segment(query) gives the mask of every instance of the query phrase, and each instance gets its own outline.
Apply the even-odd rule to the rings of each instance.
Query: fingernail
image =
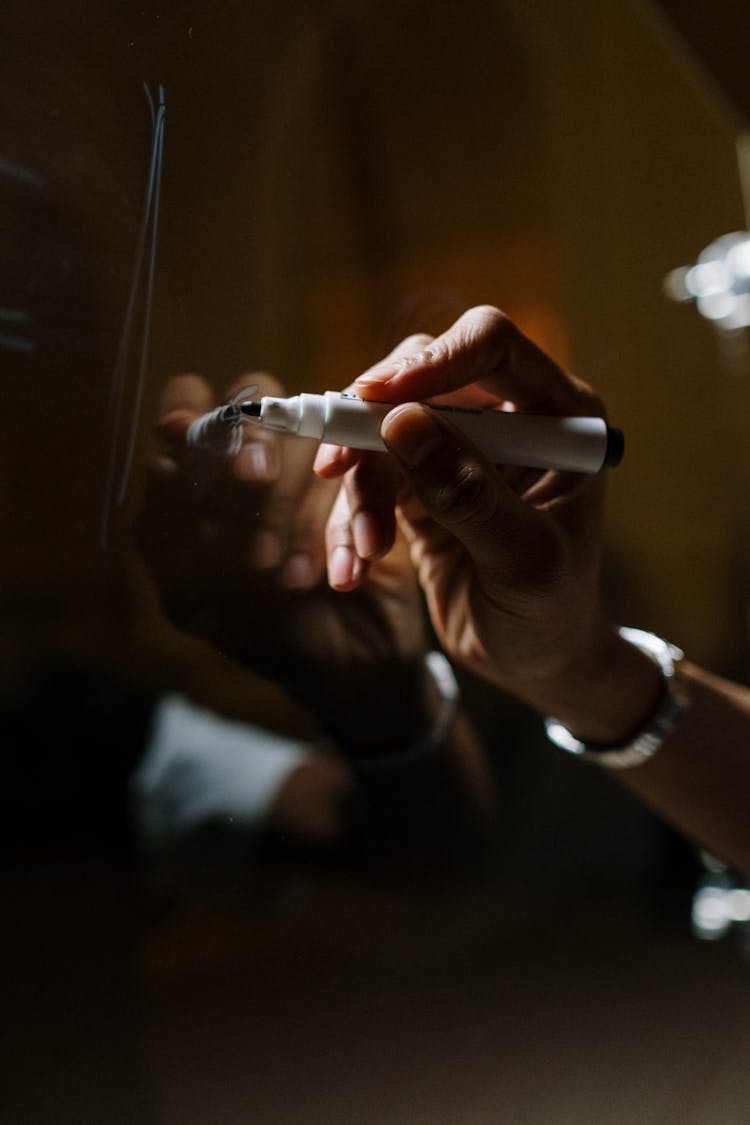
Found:
[[[330,586],[334,588],[347,589],[357,581],[362,571],[362,562],[354,552],[348,547],[340,545],[333,549],[328,560],[328,578]]]
[[[442,430],[428,409],[416,404],[407,404],[389,413],[383,423],[382,432],[383,439],[388,447],[403,463],[409,469],[415,468],[441,445],[443,438]]]
[[[396,362],[391,361],[375,365],[357,377],[354,383],[355,390],[358,386],[368,387],[374,384],[381,384],[386,383],[401,372],[403,368],[401,361]]]
[[[289,556],[283,568],[280,580],[283,587],[292,590],[306,590],[315,585],[317,578],[313,565],[311,557],[305,553],[299,552]]]
[[[279,566],[282,560],[282,545],[280,537],[274,532],[267,529],[263,529],[257,533],[252,548],[252,556],[254,564],[258,569],[271,569]]]
[[[378,554],[381,550],[383,545],[380,524],[373,512],[362,509],[357,511],[352,520],[352,533],[357,554],[362,558],[370,558]]]

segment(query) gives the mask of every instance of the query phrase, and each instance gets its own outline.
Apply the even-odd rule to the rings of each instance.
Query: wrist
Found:
[[[619,628],[618,633],[621,638],[644,654],[659,672],[661,689],[655,706],[627,737],[605,743],[582,740],[556,718],[549,717],[544,721],[548,737],[556,745],[581,759],[592,761],[611,769],[627,769],[641,765],[655,755],[691,705],[691,694],[681,669],[684,654],[679,648],[653,633],[635,628]]]
[[[638,730],[657,707],[664,691],[664,681],[658,666],[643,650],[631,643],[611,624],[603,624],[598,628],[593,640],[578,650],[553,685],[538,694],[533,705],[544,714],[552,715],[581,741],[604,746],[624,743]]]

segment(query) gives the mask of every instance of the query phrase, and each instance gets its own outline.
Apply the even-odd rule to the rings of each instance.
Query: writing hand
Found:
[[[615,633],[602,608],[598,589],[605,477],[492,466],[447,419],[417,403],[435,399],[473,406],[480,404],[541,414],[604,415],[601,401],[586,383],[561,369],[498,310],[484,306],[468,311],[439,338],[416,337],[353,384],[363,397],[400,404],[383,421],[382,435],[393,457],[389,466],[384,455],[320,449],[315,468],[324,478],[343,475],[347,509],[337,508],[332,521],[358,520],[365,512],[370,531],[363,555],[372,561],[387,553],[393,533],[388,511],[395,507],[437,632],[448,654],[474,671],[542,711],[552,713],[592,741],[615,741],[624,716],[617,709],[597,708],[596,699],[607,695],[607,672],[615,666],[637,673],[645,697],[659,689],[652,668]]]

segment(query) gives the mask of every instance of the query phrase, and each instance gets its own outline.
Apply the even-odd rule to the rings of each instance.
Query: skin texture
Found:
[[[664,687],[655,664],[637,648],[622,640],[602,603],[599,574],[605,478],[491,466],[448,421],[418,403],[433,400],[549,414],[604,415],[603,405],[591,387],[554,363],[496,308],[481,306],[465,313],[441,337],[415,336],[352,384],[362,397],[395,403],[380,431],[392,456],[320,447],[314,467],[323,479],[343,478],[342,494],[329,520],[328,539],[338,544],[339,556],[329,578],[333,586],[354,589],[392,548],[395,521],[406,539],[435,630],[450,657],[544,714],[553,714],[584,741],[606,745],[624,744],[642,727],[657,705]],[[652,760],[615,775],[632,791],[680,829],[737,867],[750,870],[750,692],[689,664],[685,673],[693,704]],[[349,553],[348,582],[342,583],[342,549]],[[368,529],[366,540],[352,529],[364,516]]]
[[[592,741],[611,742],[627,735],[654,706],[660,682],[649,660],[618,639],[600,604],[599,579],[605,477],[492,466],[448,420],[409,399],[434,400],[550,414],[603,415],[603,406],[590,386],[561,370],[496,309],[481,307],[465,314],[440,338],[414,337],[395,354],[362,376],[353,386],[364,397],[401,403],[385,420],[381,431],[393,457],[347,450],[332,457],[323,445],[316,458],[316,470],[324,479],[344,475],[345,504],[340,500],[329,521],[329,534],[340,546],[346,542],[346,525],[368,514],[371,548],[362,559],[353,530],[348,537],[354,586],[390,549],[394,534],[394,508],[427,600],[432,622],[447,652],[474,672],[543,711],[555,714]],[[604,690],[608,667],[619,660],[643,681],[633,714],[581,712],[579,697]]]

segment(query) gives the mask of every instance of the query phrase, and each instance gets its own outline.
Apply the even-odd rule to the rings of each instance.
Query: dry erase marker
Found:
[[[454,423],[492,463],[590,473],[619,464],[625,448],[622,430],[611,427],[600,417],[555,417],[523,414],[489,409],[473,409],[427,404]],[[333,444],[366,450],[382,451],[386,448],[380,435],[381,422],[396,404],[364,400],[352,393],[328,391],[321,395],[304,393],[288,398],[265,396],[258,401],[241,401],[236,404],[241,417],[275,431],[313,438]]]

